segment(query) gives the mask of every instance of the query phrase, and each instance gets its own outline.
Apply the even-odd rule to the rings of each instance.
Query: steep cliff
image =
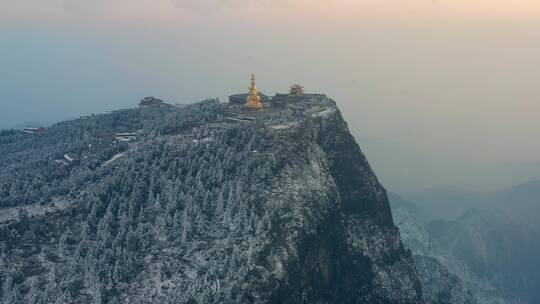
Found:
[[[420,285],[411,255],[403,246],[392,218],[386,194],[349,131],[335,103],[323,95],[307,95],[291,104],[267,104],[262,112],[246,112],[239,106],[208,101],[184,107],[163,106],[122,111],[59,124],[40,137],[19,134],[0,139],[1,164],[0,227],[2,298],[5,303],[222,303],[423,303]],[[109,141],[104,134],[137,130],[136,139]]]

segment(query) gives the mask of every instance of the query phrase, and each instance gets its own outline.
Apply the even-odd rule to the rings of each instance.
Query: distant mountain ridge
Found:
[[[437,303],[462,303],[464,294],[469,293],[476,302],[469,303],[536,303],[540,300],[537,285],[540,280],[540,264],[535,257],[540,255],[540,182],[535,181],[485,193],[476,193],[467,198],[469,209],[457,219],[451,221],[434,220],[427,223],[418,219],[414,214],[425,214],[420,206],[410,202],[404,204],[394,196],[390,196],[395,221],[399,228],[404,242],[413,252],[422,281],[424,294],[428,302]],[[441,284],[445,277],[455,276],[447,285]],[[459,299],[458,294],[462,300],[452,300],[452,297]],[[455,293],[444,293],[450,291]]]
[[[413,201],[433,218],[444,219],[450,220],[459,218],[467,209],[478,207],[480,192],[471,191],[454,187],[437,187],[435,188],[430,188],[412,195],[407,195],[408,200]]]
[[[489,207],[493,206],[499,208],[507,209],[524,208],[540,208],[540,181],[531,181],[531,182],[519,184],[514,186],[503,189],[493,191],[486,194],[482,198],[485,205]]]
[[[388,198],[392,209],[400,208],[404,208],[406,210],[418,220],[422,224],[426,224],[432,219],[430,215],[422,208],[416,204],[410,201],[405,199],[398,194],[388,190]]]
[[[532,181],[496,190],[485,192],[465,190],[453,187],[444,187],[434,188],[412,195],[408,196],[409,201],[413,201],[433,218],[437,218],[450,220],[457,219],[464,213],[470,209],[516,208],[526,208],[540,206],[540,181]]]

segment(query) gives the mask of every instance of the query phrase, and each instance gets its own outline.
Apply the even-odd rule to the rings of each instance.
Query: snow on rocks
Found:
[[[121,152],[123,153],[119,153],[115,155],[110,159],[106,161],[105,161],[103,165],[108,165],[112,163],[113,162],[118,159],[126,156],[128,154],[125,152]]]

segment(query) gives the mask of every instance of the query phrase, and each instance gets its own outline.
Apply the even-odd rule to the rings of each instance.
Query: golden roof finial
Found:
[[[246,99],[246,103],[245,106],[250,109],[257,110],[263,109],[262,108],[262,106],[261,99],[256,86],[255,76],[253,73],[251,76],[251,86],[250,86],[248,95]]]

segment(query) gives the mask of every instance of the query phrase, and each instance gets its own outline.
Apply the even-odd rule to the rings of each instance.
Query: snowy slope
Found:
[[[411,255],[402,245],[398,231],[393,222],[386,194],[349,131],[335,103],[323,95],[306,95],[304,99],[295,101],[294,107],[268,104],[263,112],[247,112],[237,106],[208,101],[181,108],[165,106],[115,112],[53,126],[41,137],[16,136],[0,142],[1,157],[1,201],[6,208],[50,204],[49,197],[69,196],[69,205],[0,223],[0,299],[5,303],[361,303],[390,304],[423,303],[420,284]],[[107,142],[108,133],[141,130],[136,140],[125,143]],[[55,156],[70,152],[81,160],[69,166],[56,167]],[[34,149],[31,154],[24,147]]]

